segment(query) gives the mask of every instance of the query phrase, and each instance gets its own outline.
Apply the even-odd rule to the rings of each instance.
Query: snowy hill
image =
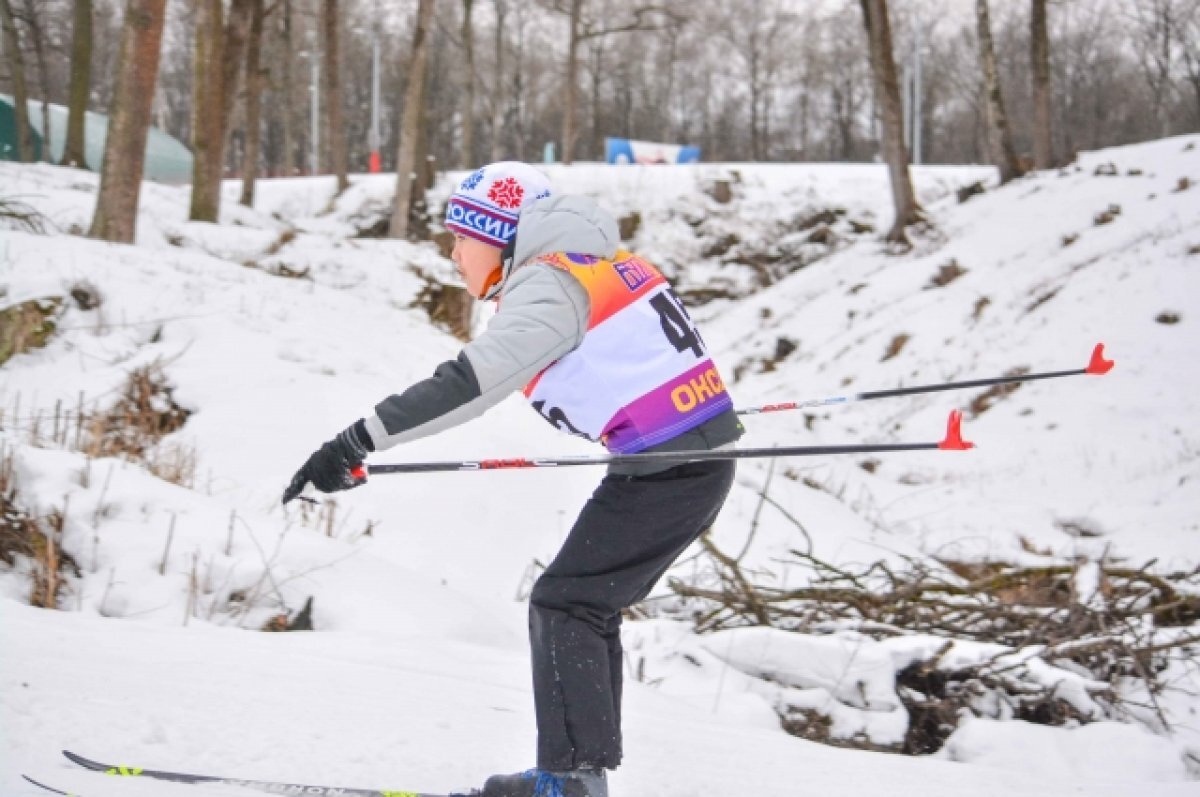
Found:
[[[313,447],[458,352],[459,342],[432,325],[417,299],[430,281],[455,279],[434,247],[356,236],[386,212],[393,180],[363,176],[335,200],[331,178],[263,181],[254,211],[233,205],[239,186],[230,183],[220,226],[186,222],[187,190],[146,185],[135,247],[83,240],[95,198],[96,176],[57,168],[0,163],[0,197],[17,197],[45,215],[47,234],[0,227],[0,309],[61,296],[47,343],[0,364],[0,435],[19,505],[35,516],[62,516],[62,547],[78,568],[60,591],[61,613],[30,608],[31,561],[0,567],[0,792],[37,794],[18,777],[23,771],[88,796],[189,793],[187,787],[105,780],[71,769],[56,753],[63,748],[122,763],[268,779],[448,791],[532,763],[533,727],[522,599],[600,476],[598,469],[383,477],[319,510],[279,508],[280,490]],[[964,432],[977,451],[745,462],[712,541],[774,584],[798,586],[809,576],[786,556],[796,548],[848,569],[878,561],[1122,562],[1164,573],[1200,565],[1200,404],[1194,396],[1200,292],[1200,136],[1086,154],[1064,171],[1038,174],[957,204],[955,190],[992,176],[985,168],[914,169],[920,197],[936,226],[908,255],[886,254],[876,231],[890,219],[885,169],[871,166],[711,164],[697,167],[554,167],[549,173],[560,190],[590,193],[620,216],[639,215],[630,246],[657,261],[700,303],[693,310],[740,407],[1008,373],[1082,368],[1097,341],[1118,364],[1111,374],[1028,383],[985,404],[978,389],[747,418],[746,446],[940,440],[949,410],[968,409]],[[627,623],[627,763],[612,776],[613,795],[757,794],[1078,794],[1193,793],[1200,766],[1195,697],[1162,696],[1174,734],[1151,734],[1154,722],[1093,721],[1076,728],[984,719],[965,721],[936,756],[915,758],[812,744],[780,730],[779,705],[811,706],[832,718],[834,733],[892,745],[905,728],[893,675],[937,646],[930,638],[821,637],[745,628],[697,636],[686,622],[664,618]],[[556,433],[515,396],[477,422],[375,459],[404,460],[594,452],[586,443]],[[78,450],[77,407],[91,418],[116,406],[134,372],[163,380],[154,407],[171,400],[187,420],[138,462]],[[272,616],[297,613],[311,595],[317,634],[258,634]],[[1058,670],[1044,674],[1086,710],[1086,679]],[[949,657],[965,664],[995,650],[964,643]],[[673,576],[695,577],[698,559],[687,554]],[[430,193],[435,207],[454,183],[449,174]],[[729,180],[730,202],[711,197],[715,180]]]

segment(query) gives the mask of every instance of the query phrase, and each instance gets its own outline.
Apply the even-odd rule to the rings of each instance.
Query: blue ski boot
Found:
[[[607,783],[604,770],[585,769],[559,772],[552,772],[536,769],[531,769],[521,773],[491,776],[485,783],[479,797],[608,797]]]

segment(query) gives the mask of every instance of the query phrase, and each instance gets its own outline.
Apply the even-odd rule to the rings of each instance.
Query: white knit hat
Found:
[[[501,249],[514,237],[521,211],[534,201],[552,195],[549,180],[540,171],[522,162],[504,161],[487,165],[477,170],[463,180],[447,202],[444,225],[447,230],[470,237]]]

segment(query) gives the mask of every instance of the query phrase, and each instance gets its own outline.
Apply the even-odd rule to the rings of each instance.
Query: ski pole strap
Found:
[[[932,450],[968,450],[975,446],[961,437],[961,412],[956,410],[950,413],[945,438],[938,442],[836,445],[832,446],[803,446],[669,452],[652,452],[622,455],[562,457],[523,457],[477,460],[369,465],[366,470],[369,475],[470,471],[563,467],[587,465],[613,465],[654,463],[667,464],[735,459],[781,457],[816,456]]]
[[[749,415],[830,405],[959,389],[1007,384],[1079,375],[1104,375],[1114,367],[1115,362],[1104,358],[1104,343],[1098,343],[1094,348],[1089,364],[1086,368],[988,378],[865,392],[849,395],[774,404],[737,410],[738,414]]]

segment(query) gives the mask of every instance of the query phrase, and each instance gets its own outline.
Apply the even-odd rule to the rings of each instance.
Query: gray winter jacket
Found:
[[[580,345],[587,330],[590,311],[588,293],[573,275],[547,264],[528,262],[540,255],[561,251],[610,259],[616,255],[619,239],[616,221],[589,198],[565,194],[541,200],[523,210],[517,229],[514,257],[508,263],[498,290],[500,306],[484,334],[467,344],[457,359],[441,363],[432,376],[379,403],[364,425],[377,451],[433,434],[471,420],[527,384],[541,371]],[[650,450],[659,451],[702,450],[726,445],[741,436],[741,425],[731,411]],[[610,467],[610,472],[645,475],[671,466],[653,465]]]

